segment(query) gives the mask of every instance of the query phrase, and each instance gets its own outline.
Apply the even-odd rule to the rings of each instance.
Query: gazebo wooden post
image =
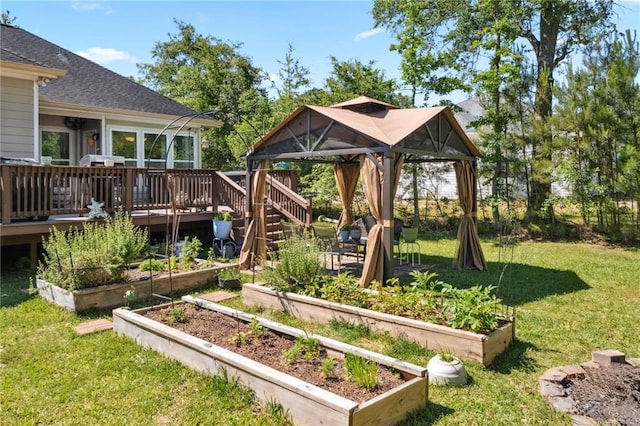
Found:
[[[394,227],[393,212],[393,201],[394,197],[393,188],[393,182],[395,174],[393,156],[392,152],[388,151],[384,153],[383,164],[382,212],[381,213],[382,217],[383,232],[384,271],[383,276],[384,282],[395,275],[395,266],[393,236]]]

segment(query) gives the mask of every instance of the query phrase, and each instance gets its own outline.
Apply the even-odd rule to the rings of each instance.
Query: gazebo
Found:
[[[420,162],[453,162],[456,176],[459,200],[463,213],[458,233],[458,251],[453,267],[486,270],[486,264],[479,241],[474,219],[477,211],[477,160],[481,153],[467,136],[448,107],[404,109],[364,96],[328,107],[305,105],[299,107],[276,127],[258,141],[247,154],[247,217],[248,225],[240,257],[241,267],[250,268],[254,258],[266,256],[266,230],[264,201],[267,173],[272,162],[317,162],[334,164],[336,182],[343,206],[341,223],[352,223],[351,207],[359,176],[362,180],[368,207],[376,222],[369,232],[361,284],[367,286],[373,279],[382,282],[394,275],[393,208],[394,198],[403,164]]]

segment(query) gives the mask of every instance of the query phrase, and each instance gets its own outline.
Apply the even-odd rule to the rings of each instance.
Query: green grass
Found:
[[[489,271],[461,271],[450,269],[456,243],[453,239],[443,238],[436,240],[422,240],[422,263],[439,273],[441,279],[458,287],[493,284],[498,285],[497,294],[516,309],[517,341],[487,369],[478,363],[465,362],[471,381],[467,387],[429,387],[429,407],[414,414],[405,424],[410,425],[549,425],[570,424],[569,417],[552,409],[539,393],[538,377],[548,368],[587,361],[593,350],[609,348],[621,350],[631,357],[640,357],[640,328],[637,323],[640,300],[640,254],[638,250],[581,244],[524,242],[506,251],[488,239],[482,240]],[[48,423],[73,424],[227,424],[234,425],[279,424],[283,421],[267,414],[254,418],[255,402],[250,393],[222,380],[194,372],[109,331],[77,337],[72,328],[87,318],[68,313],[22,291],[29,286],[27,273],[2,274],[0,320],[0,375],[2,382],[0,425]],[[423,366],[435,354],[413,343],[366,331],[351,324],[310,324],[276,313],[266,311],[261,314],[312,332],[345,341]],[[228,303],[240,307],[239,298]]]

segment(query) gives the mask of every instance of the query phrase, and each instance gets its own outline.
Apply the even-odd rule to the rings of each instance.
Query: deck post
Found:
[[[133,189],[135,184],[136,184],[134,176],[134,169],[130,168],[125,168],[124,181],[122,186],[125,192],[124,197],[124,211],[130,214],[133,212]],[[143,191],[144,194],[144,188]]]
[[[11,220],[11,212],[13,208],[12,197],[13,186],[11,180],[11,169],[8,167],[1,167],[2,171],[0,177],[0,187],[2,194],[2,200],[1,209],[2,211],[1,220],[3,224],[8,224]]]
[[[209,199],[211,200],[212,210],[213,213],[217,212],[218,208],[218,198],[217,194],[219,193],[218,188],[219,183],[218,172],[217,170],[211,170],[211,177],[212,181],[210,188],[210,192],[208,195]]]

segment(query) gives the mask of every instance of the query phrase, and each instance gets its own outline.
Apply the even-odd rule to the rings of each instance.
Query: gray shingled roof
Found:
[[[66,75],[50,82],[39,91],[49,102],[79,105],[89,107],[109,108],[137,112],[164,114],[174,116],[182,116],[198,112],[129,79],[107,69],[93,62],[22,29],[2,24],[0,28],[0,60],[60,69],[68,71]]]

